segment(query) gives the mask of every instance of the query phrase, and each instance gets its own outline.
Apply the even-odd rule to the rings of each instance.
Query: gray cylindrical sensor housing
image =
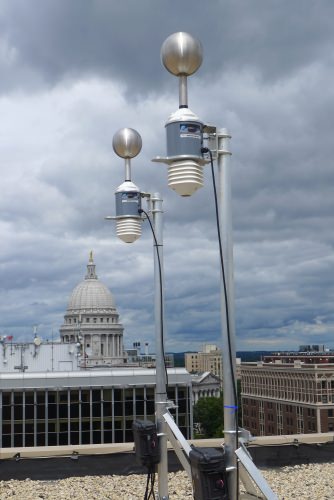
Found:
[[[203,164],[204,164],[202,151],[203,139],[203,124],[195,114],[188,108],[179,108],[176,112],[172,114],[166,124],[167,151],[168,173],[168,183],[170,187],[182,196],[190,196],[198,189],[203,186]]]
[[[203,143],[203,124],[195,114],[188,108],[181,108],[174,112],[170,117],[166,124],[167,153],[167,157],[195,157],[202,158],[202,154],[201,150]]]
[[[182,156],[193,156],[202,157],[201,149],[203,144],[203,124],[198,121],[180,121],[166,124],[167,146],[167,157]]]
[[[118,187],[115,193],[116,203],[116,217],[141,217],[139,211],[141,208],[141,194],[139,188],[131,181],[125,181]]]
[[[141,208],[141,194],[137,186],[130,181],[126,181],[121,185],[119,186],[115,193],[116,203],[116,232],[118,237],[127,243],[132,243],[141,236],[141,227],[142,219],[139,211]]]
[[[140,217],[139,211],[141,208],[141,196],[139,192],[133,191],[125,191],[121,192],[115,192],[116,204],[116,217],[122,217],[126,216],[135,217]]]

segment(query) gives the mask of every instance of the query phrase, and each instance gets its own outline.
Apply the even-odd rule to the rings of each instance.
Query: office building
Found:
[[[105,370],[63,372],[17,373],[0,373],[0,447],[43,446],[55,446],[59,445],[113,443],[133,441],[132,422],[137,418],[154,420],[155,406],[155,370],[139,368],[117,368]],[[191,399],[191,378],[184,368],[168,369],[168,378],[169,382],[168,397],[176,406],[171,412],[174,416],[176,423],[187,438],[191,437],[192,420]]]
[[[241,368],[242,396],[242,408],[243,426],[255,436],[330,432],[334,431],[334,364],[303,364],[299,359],[291,363],[242,363]]]
[[[222,389],[223,378],[222,351],[214,344],[205,344],[202,351],[196,352],[189,352],[185,353],[185,366],[188,371],[193,374],[198,373],[210,372],[216,377],[220,378],[221,387]],[[236,378],[240,380],[241,374],[241,359],[236,357]]]
[[[191,373],[196,373],[211,372],[222,381],[223,374],[222,367],[222,353],[220,349],[215,345],[211,344],[205,344],[202,351],[196,352],[185,353],[185,366],[187,370]]]

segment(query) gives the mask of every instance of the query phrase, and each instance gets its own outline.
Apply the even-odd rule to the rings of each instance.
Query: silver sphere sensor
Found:
[[[142,146],[142,140],[140,134],[135,130],[131,128],[122,128],[115,133],[113,137],[113,143],[112,141],[114,151],[118,156],[125,159],[129,159],[133,158],[137,156],[141,150]]]
[[[198,40],[191,35],[185,32],[178,32],[169,36],[164,42],[161,48],[161,60],[166,69],[175,76],[189,76],[196,72],[201,65],[203,57],[203,53],[202,46],[199,40]]]

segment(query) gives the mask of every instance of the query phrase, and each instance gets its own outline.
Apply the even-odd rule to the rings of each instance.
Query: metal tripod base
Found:
[[[254,463],[251,456],[241,440],[241,446],[235,452],[238,459],[239,475],[239,480],[243,485],[246,491],[239,495],[240,500],[254,499],[271,500],[278,500],[277,496],[272,490],[267,482],[259,470]],[[189,459],[189,455],[191,447],[177,426],[171,414],[168,411],[162,415],[166,425],[166,433],[169,440],[172,445],[174,450],[190,480],[192,479],[192,474]]]
[[[240,499],[244,500],[258,498],[256,499],[278,500],[277,495],[272,490],[259,470],[254,463],[250,455],[244,445],[242,444],[235,452],[239,461],[239,479],[244,485],[246,492],[240,494]]]

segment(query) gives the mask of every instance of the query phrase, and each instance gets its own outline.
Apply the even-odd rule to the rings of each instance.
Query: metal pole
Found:
[[[228,306],[228,318],[226,313],[225,290],[222,275],[221,284],[221,305],[222,323],[223,359],[223,386],[224,408],[224,435],[226,459],[226,465],[229,469],[228,476],[229,499],[238,499],[238,489],[237,458],[235,452],[237,448],[237,437],[238,427],[236,416],[237,402],[235,331],[234,300],[233,253],[232,217],[231,198],[231,177],[229,144],[230,136],[226,129],[217,129],[218,149],[217,153],[218,161],[219,185],[219,209],[220,229],[224,262],[224,270],[226,286],[226,298]]]
[[[131,162],[129,158],[125,158],[125,181],[130,181],[131,179]]]
[[[180,76],[179,77],[179,106],[186,107],[188,106],[188,101],[187,82],[187,76],[183,75],[182,75]]]
[[[158,498],[161,500],[168,500],[168,467],[167,444],[166,424],[163,416],[167,410],[166,374],[164,356],[163,328],[164,324],[164,282],[163,259],[163,219],[162,200],[159,193],[154,193],[151,198],[152,204],[152,208],[153,222],[156,240],[153,242],[154,262],[155,298],[155,325],[156,347],[156,417],[157,429],[159,436],[161,458],[158,467]]]

